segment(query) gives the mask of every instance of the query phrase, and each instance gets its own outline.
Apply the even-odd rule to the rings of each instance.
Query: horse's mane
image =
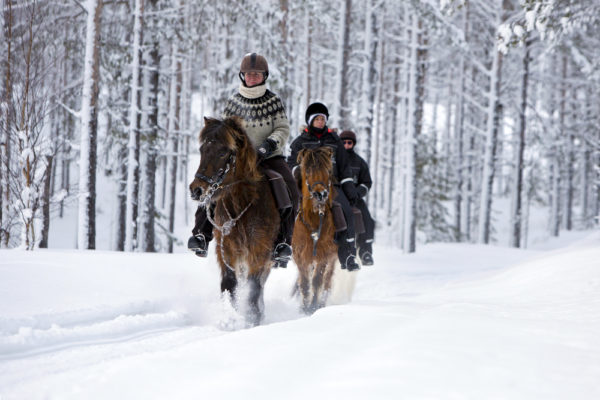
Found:
[[[332,149],[328,147],[320,147],[315,149],[305,149],[301,150],[298,156],[298,160],[302,169],[308,173],[313,173],[325,171],[330,175],[332,171]]]
[[[205,125],[200,134],[200,142],[211,140],[224,143],[228,149],[235,153],[237,158],[237,166],[235,174],[236,179],[252,181],[256,182],[262,179],[262,175],[258,169],[256,152],[249,139],[243,126],[243,121],[238,117],[228,117],[223,120],[205,117]]]

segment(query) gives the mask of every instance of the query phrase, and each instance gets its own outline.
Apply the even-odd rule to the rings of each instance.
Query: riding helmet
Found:
[[[267,79],[269,73],[267,59],[266,61],[265,57],[256,53],[247,53],[243,58],[241,62],[239,76],[241,80],[245,83],[244,77],[244,73],[252,71],[257,72],[262,72],[265,80]]]

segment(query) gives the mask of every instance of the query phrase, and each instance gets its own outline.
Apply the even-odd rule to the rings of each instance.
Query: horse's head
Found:
[[[323,212],[326,205],[330,206],[334,195],[333,193],[332,176],[333,169],[332,160],[333,150],[329,147],[321,147],[314,149],[304,149],[299,152],[297,160],[301,169],[302,177],[302,188],[303,198],[310,202],[314,212]]]
[[[196,172],[195,177],[189,188],[193,199],[207,201],[218,198],[223,189],[234,182],[253,178],[258,172],[256,166],[256,155],[239,119],[234,117],[221,120],[205,117],[205,124],[199,136],[200,148],[200,164]]]

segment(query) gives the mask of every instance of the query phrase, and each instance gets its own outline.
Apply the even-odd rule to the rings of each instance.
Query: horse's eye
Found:
[[[223,158],[229,153],[225,152],[220,152],[219,155],[220,158]]]

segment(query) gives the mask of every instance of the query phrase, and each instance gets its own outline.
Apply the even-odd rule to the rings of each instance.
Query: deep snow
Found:
[[[298,300],[289,296],[296,276],[295,266],[273,271],[266,285],[264,325],[245,330],[239,317],[219,295],[214,253],[206,261],[189,254],[150,254],[63,250],[0,250],[0,399],[99,399],[114,398],[293,399],[320,398],[349,399],[447,398],[494,399],[600,399],[600,232],[571,232],[528,250],[464,244],[434,244],[421,246],[416,254],[406,255],[393,248],[376,246],[376,266],[366,267],[354,275],[356,285],[352,299],[344,298],[344,286],[352,283],[346,271],[339,271],[334,303],[309,317],[300,314]]]

